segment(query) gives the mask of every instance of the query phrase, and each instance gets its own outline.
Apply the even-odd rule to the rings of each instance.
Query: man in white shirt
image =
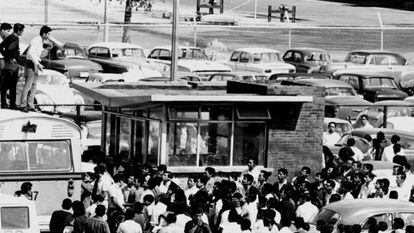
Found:
[[[391,138],[391,142],[392,144],[384,148],[383,154],[381,158],[382,161],[393,162],[393,159],[395,155],[393,147],[394,145],[399,143],[400,139],[401,138],[397,135],[393,135]]]
[[[369,123],[368,119],[369,121],[369,119],[368,115],[364,114],[365,115],[362,115],[360,119],[361,119],[361,127],[359,128],[368,129],[373,128],[373,126]]]
[[[334,146],[339,140],[341,136],[340,137],[339,133],[335,132],[336,124],[335,122],[329,122],[328,125],[328,131],[323,133],[323,145],[328,146]]]
[[[57,46],[61,47],[61,43],[52,37],[50,36],[52,29],[46,25],[41,27],[40,32],[38,36],[31,40],[29,47],[27,51],[25,69],[25,83],[23,89],[21,93],[20,106],[20,110],[24,112],[35,111],[34,106],[34,98],[36,91],[37,82],[39,71],[42,71],[44,67],[41,63],[41,57],[46,55],[47,49],[50,50],[53,46]]]
[[[309,193],[305,193],[304,196],[304,203],[297,208],[296,212],[296,216],[298,217],[302,217],[304,220],[304,222],[310,222],[313,218],[318,212],[319,211],[317,207],[311,203],[311,197]]]
[[[166,218],[167,223],[168,225],[162,228],[161,227],[160,233],[181,233],[185,231],[181,229],[176,224],[177,219],[176,215],[173,213],[169,213]]]
[[[190,197],[194,195],[199,190],[196,186],[196,177],[194,176],[190,176],[187,182],[188,188],[189,189],[185,190],[185,194],[187,201],[188,206],[190,203]]]
[[[124,196],[122,190],[125,184],[122,179],[124,177],[120,174],[116,174],[114,177],[114,184],[111,185],[109,189],[109,200],[108,202],[109,210],[120,210],[125,213],[126,209],[124,206],[125,202]]]
[[[411,190],[411,186],[406,183],[406,174],[405,172],[401,172],[397,174],[396,179],[396,183],[397,185],[393,190],[397,191],[399,200],[409,201]]]
[[[168,195],[164,194],[160,194],[158,198],[159,199],[157,203],[155,205],[152,210],[151,219],[150,223],[154,226],[159,224],[158,219],[159,221],[159,216],[163,214],[167,211],[167,207],[166,203],[170,202],[169,201]]]
[[[142,228],[140,224],[136,223],[133,219],[135,214],[133,210],[131,209],[127,209],[125,213],[125,218],[126,220],[124,222],[120,223],[117,229],[117,233],[142,233]]]
[[[249,174],[253,176],[254,181],[254,185],[258,183],[258,179],[260,174],[261,169],[258,167],[257,166],[257,161],[256,163],[255,159],[249,159],[248,162],[248,169],[241,173],[241,180],[245,174]]]
[[[376,176],[372,173],[367,173],[369,174],[365,174],[364,180],[364,184],[361,187],[361,189],[359,193],[358,198],[367,198],[374,194],[376,190],[374,185],[373,180],[375,177]]]

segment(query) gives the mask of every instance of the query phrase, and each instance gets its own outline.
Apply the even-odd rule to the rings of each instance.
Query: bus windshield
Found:
[[[69,171],[72,167],[70,144],[67,140],[62,140],[60,141],[0,141],[0,172],[16,172],[39,171]]]

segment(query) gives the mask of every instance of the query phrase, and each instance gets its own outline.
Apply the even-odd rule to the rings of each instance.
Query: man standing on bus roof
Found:
[[[95,182],[92,195],[92,197],[96,202],[96,196],[98,195],[102,195],[105,199],[105,204],[107,204],[109,196],[109,190],[112,184],[113,184],[113,180],[112,179],[106,171],[105,167],[102,165],[97,165],[94,169],[97,179]]]
[[[20,106],[20,110],[24,112],[35,111],[34,104],[34,97],[36,92],[37,86],[37,81],[39,72],[43,70],[43,66],[40,62],[42,57],[46,55],[48,50],[49,50],[55,46],[62,47],[62,43],[50,36],[52,30],[49,26],[43,25],[40,30],[39,36],[38,36],[31,40],[29,47],[27,51],[25,69],[25,83],[21,95]]]

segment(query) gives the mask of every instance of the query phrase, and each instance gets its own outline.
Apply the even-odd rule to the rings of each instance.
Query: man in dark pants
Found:
[[[1,41],[0,46],[2,43],[9,34],[10,36],[10,34],[12,27],[9,23],[2,23],[0,26],[0,38],[2,42]],[[0,60],[0,87],[2,86],[2,82],[3,78],[2,77],[2,71],[4,67],[4,60]]]
[[[1,88],[1,108],[8,108],[6,95],[9,90],[10,100],[10,109],[16,109],[16,87],[18,80],[18,71],[20,65],[24,65],[24,61],[20,56],[19,40],[19,36],[23,34],[24,29],[24,25],[17,23],[13,26],[13,33],[5,38],[0,47],[0,52],[4,57],[4,68],[2,72],[3,76],[3,82]]]

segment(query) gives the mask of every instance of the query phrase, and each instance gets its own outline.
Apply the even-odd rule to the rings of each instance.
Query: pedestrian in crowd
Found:
[[[257,160],[255,159],[249,159],[248,162],[247,166],[248,166],[247,170],[243,171],[241,175],[241,177],[242,179],[244,174],[248,174],[252,175],[254,180],[254,184],[256,184],[258,182],[258,178],[261,170],[260,169],[257,165]]]
[[[134,210],[132,209],[127,209],[125,212],[125,221],[119,224],[116,233],[142,233],[142,230],[141,225],[133,220],[135,215]]]
[[[203,213],[203,209],[199,207],[200,208],[195,208],[192,212],[192,220],[188,222],[187,223],[185,226],[184,233],[211,233],[211,231],[207,223],[205,223],[202,219]]]
[[[3,40],[9,35],[11,34],[12,26],[11,24],[5,22],[0,25],[0,39]]]
[[[300,204],[296,210],[296,216],[298,217],[302,217],[305,223],[306,222],[310,222],[313,218],[319,211],[319,210],[315,205],[311,203],[311,197],[309,193],[306,193],[304,196],[304,202],[301,206]]]
[[[369,129],[374,127],[369,123],[369,116],[365,114],[360,117],[361,121],[361,127],[359,128],[365,129]]]
[[[66,225],[67,225],[73,220],[73,216],[70,210],[72,207],[72,201],[67,198],[63,200],[62,205],[62,209],[61,210],[57,210],[52,213],[49,225],[50,233],[62,233]]]
[[[395,155],[394,151],[393,146],[399,143],[401,139],[400,138],[398,135],[393,135],[391,138],[391,145],[388,146],[384,148],[383,155],[381,159],[383,161],[385,161],[392,162]]]
[[[20,105],[20,110],[24,112],[35,111],[34,102],[34,97],[36,92],[37,86],[37,81],[39,73],[43,70],[43,66],[40,62],[42,57],[47,55],[47,50],[49,50],[54,46],[62,46],[61,43],[51,36],[52,29],[48,26],[41,26],[40,32],[38,36],[31,40],[29,47],[27,51],[25,67],[25,83],[21,94]]]
[[[375,192],[375,186],[373,182],[373,180],[375,177],[376,176],[372,173],[367,173],[369,174],[365,174],[364,179],[364,183],[361,187],[360,193],[359,193],[358,197],[361,198],[367,198],[374,194]]]
[[[209,195],[211,195],[213,191],[214,184],[216,181],[215,177],[216,173],[215,169],[212,167],[206,167],[205,170],[204,174],[207,178],[208,180],[206,186],[207,192],[208,190]]]
[[[4,67],[2,71],[1,99],[1,108],[17,109],[16,104],[16,87],[18,80],[18,73],[19,67],[24,65],[24,61],[20,55],[19,41],[19,37],[22,36],[24,29],[24,25],[17,23],[13,25],[13,33],[6,37],[0,45],[0,52],[4,58]],[[9,90],[10,100],[8,105],[6,96]]]
[[[187,181],[187,190],[185,190],[185,194],[187,199],[187,203],[188,205],[190,204],[190,200],[193,196],[193,195],[197,193],[199,189],[196,186],[196,176],[192,175],[190,175]]]
[[[341,137],[335,130],[336,128],[336,123],[334,122],[329,122],[328,125],[328,131],[323,133],[323,145],[328,146],[333,146],[338,142]]]
[[[393,225],[394,231],[393,229],[392,233],[405,233],[404,228],[404,224],[405,226],[404,220],[400,218],[394,218]]]
[[[101,205],[98,205],[96,208],[96,214],[94,217],[87,219],[86,224],[86,228],[85,232],[102,233],[111,233],[108,223],[103,219],[104,214],[105,216],[106,210],[105,206]],[[76,229],[75,232],[77,232]],[[81,231],[80,231],[78,232],[83,232]]]

